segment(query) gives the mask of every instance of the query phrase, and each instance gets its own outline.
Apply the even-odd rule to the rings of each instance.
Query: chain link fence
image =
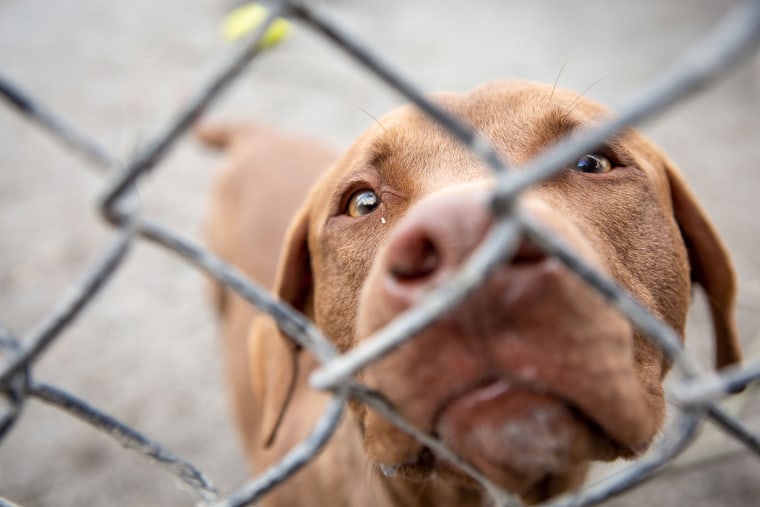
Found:
[[[332,19],[308,3],[293,1],[273,2],[268,18],[218,66],[218,71],[193,93],[185,105],[125,164],[112,155],[94,139],[4,77],[0,78],[0,92],[8,105],[103,172],[104,184],[99,200],[100,215],[115,229],[113,239],[64,297],[37,324],[22,336],[0,327],[0,390],[5,400],[0,417],[0,442],[15,428],[29,399],[41,400],[102,431],[126,447],[163,466],[194,491],[201,505],[249,505],[282,483],[316,455],[335,430],[349,397],[363,402],[442,457],[456,464],[491,492],[497,505],[521,505],[518,499],[500,488],[433,438],[410,426],[379,393],[371,392],[351,379],[354,373],[401,345],[476,286],[523,234],[575,271],[656,343],[673,362],[676,380],[669,394],[681,408],[653,451],[610,478],[546,503],[553,506],[595,504],[627,490],[649,478],[693,442],[702,421],[717,425],[753,452],[760,455],[759,438],[717,405],[717,401],[760,377],[760,361],[751,357],[743,367],[730,369],[718,375],[706,373],[680,345],[679,336],[598,271],[561,245],[558,239],[522,214],[515,200],[523,190],[542,181],[625,128],[651,118],[720,77],[724,72],[753,53],[760,41],[760,0],[742,2],[669,68],[622,105],[614,119],[571,140],[561,141],[518,171],[508,170],[492,148],[466,126],[427,100],[417,87]],[[494,170],[498,183],[492,199],[496,225],[451,282],[431,293],[422,304],[398,318],[395,322],[346,354],[340,354],[309,320],[191,240],[143,214],[134,187],[163,161],[176,142],[260,52],[260,40],[270,23],[278,16],[287,16],[325,38],[441,124]],[[148,241],[169,250],[245,298],[250,304],[271,315],[286,334],[319,358],[323,365],[310,377],[313,387],[333,392],[333,399],[310,435],[277,464],[235,491],[221,491],[202,471],[164,446],[57,386],[37,381],[34,372],[38,361],[125,263],[130,251],[138,241]],[[0,506],[14,504],[0,497]]]

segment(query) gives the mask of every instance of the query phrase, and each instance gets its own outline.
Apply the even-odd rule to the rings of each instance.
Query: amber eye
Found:
[[[606,173],[612,170],[612,164],[608,158],[597,154],[587,154],[577,160],[573,168],[576,170],[586,173],[593,173],[597,174]]]
[[[380,199],[374,191],[367,189],[363,189],[352,194],[348,202],[346,213],[352,217],[359,217],[367,215],[376,209],[380,203]]]

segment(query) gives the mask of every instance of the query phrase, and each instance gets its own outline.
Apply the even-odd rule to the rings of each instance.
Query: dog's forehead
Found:
[[[441,108],[460,119],[489,141],[508,166],[521,166],[547,147],[569,134],[594,126],[612,114],[606,107],[571,91],[527,81],[493,81],[480,86],[467,93],[433,93],[429,98]],[[442,186],[450,179],[469,179],[487,176],[490,172],[477,157],[445,129],[414,105],[405,105],[383,116],[357,139],[330,170],[330,177],[321,179],[332,184],[322,189],[325,197],[335,189],[332,183],[350,178],[352,174],[369,169],[382,172],[383,177],[417,184],[421,181],[435,181]],[[621,151],[621,157],[636,163],[656,159],[658,151],[633,129],[629,129],[610,142]],[[433,174],[435,178],[404,178],[409,171],[421,174]],[[661,179],[657,169],[650,177]],[[649,173],[649,166],[660,165],[644,163],[645,169]]]
[[[494,81],[466,93],[434,93],[429,97],[433,102],[450,114],[458,118],[491,143],[508,164],[519,164],[534,156],[548,145],[573,131],[592,126],[611,114],[607,108],[587,98],[570,91],[526,81]],[[415,153],[428,159],[443,155],[459,159],[471,157],[461,155],[467,149],[442,127],[417,108],[410,105],[399,108],[384,116],[357,141],[356,145],[362,147],[356,152],[382,158],[401,153]]]

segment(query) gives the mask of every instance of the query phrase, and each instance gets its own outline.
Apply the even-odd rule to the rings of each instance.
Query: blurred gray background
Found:
[[[727,1],[694,0],[606,1],[456,1],[444,0],[356,2],[333,0],[323,6],[425,90],[465,90],[491,78],[516,77],[552,83],[564,66],[559,86],[586,92],[591,97],[614,106],[663,68],[734,3]],[[231,488],[245,480],[246,471],[227,412],[213,318],[207,306],[202,277],[190,267],[151,245],[140,244],[98,299],[52,347],[35,369],[36,378],[59,385],[156,439],[201,468],[222,487]],[[132,0],[124,3],[95,0],[0,0],[0,72],[89,133],[119,157],[126,158],[178,107],[229,48],[220,35],[220,24],[232,2],[221,0]],[[94,203],[103,183],[101,177],[6,107],[0,107],[0,320],[21,336],[37,321],[96,256],[113,234],[97,217]],[[760,58],[755,57],[717,85],[642,128],[677,161],[730,245],[740,276],[739,328],[749,351],[756,349],[760,316],[760,230],[756,192],[760,186]],[[193,505],[193,499],[172,476],[76,420],[32,401],[15,429],[0,447],[0,495],[23,505]],[[373,121],[362,109],[378,117],[401,99],[303,26],[287,42],[260,58],[210,113],[218,119],[255,118],[344,147]],[[739,447],[708,432],[679,464],[660,477],[608,505],[756,506],[760,493],[760,462]],[[199,237],[208,187],[217,156],[186,137],[142,186],[144,212],[195,238]],[[704,303],[697,300],[689,328],[690,344],[704,355],[709,343]],[[751,392],[732,403],[749,426],[760,432],[758,398]]]

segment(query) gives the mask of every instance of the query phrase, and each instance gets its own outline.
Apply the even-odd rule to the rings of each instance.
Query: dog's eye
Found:
[[[593,173],[597,174],[606,173],[612,170],[612,164],[608,158],[604,156],[596,154],[587,154],[578,159],[573,168],[576,170],[586,173]]]
[[[380,203],[380,199],[374,191],[367,189],[363,189],[352,194],[348,202],[346,213],[352,217],[359,217],[367,215],[376,209]]]

